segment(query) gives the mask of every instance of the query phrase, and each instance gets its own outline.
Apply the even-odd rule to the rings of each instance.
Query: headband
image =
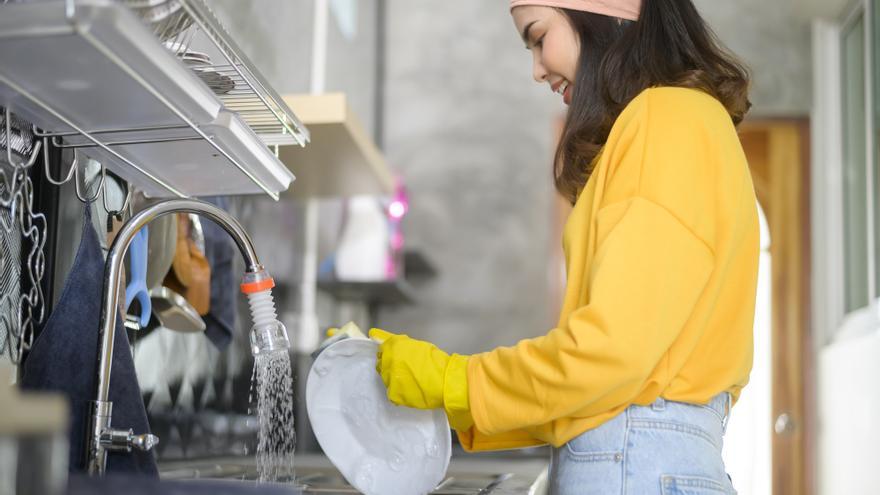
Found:
[[[529,5],[554,7],[589,12],[636,21],[639,17],[642,0],[511,0],[510,5],[511,11],[514,7]]]

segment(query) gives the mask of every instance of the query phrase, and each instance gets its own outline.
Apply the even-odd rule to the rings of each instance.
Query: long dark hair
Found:
[[[655,86],[673,86],[699,89],[716,98],[725,106],[735,126],[741,122],[751,105],[748,99],[749,74],[745,67],[723,47],[701,17],[691,0],[643,0],[639,21],[628,21],[589,12],[561,9],[580,38],[581,49],[571,102],[555,158],[554,175],[557,190],[573,203],[592,172],[593,163],[607,139],[614,122],[626,105],[643,90]]]

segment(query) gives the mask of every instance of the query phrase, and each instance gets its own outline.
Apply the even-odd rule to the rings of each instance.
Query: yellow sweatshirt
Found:
[[[659,397],[675,401],[704,404],[721,392],[730,391],[736,399],[748,380],[752,362],[752,336],[759,252],[759,229],[756,200],[749,169],[734,125],[722,104],[701,91],[660,86],[646,90],[631,101],[616,120],[592,174],[567,221],[563,237],[568,282],[558,326],[545,335],[471,357],[467,364],[468,398],[474,426],[458,435],[466,450],[508,449],[548,443],[558,446],[612,418],[632,404],[648,405]]]

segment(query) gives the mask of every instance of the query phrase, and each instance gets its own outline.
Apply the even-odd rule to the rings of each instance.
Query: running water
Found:
[[[256,391],[256,410],[259,423],[259,432],[256,456],[256,465],[260,482],[291,481],[294,476],[294,461],[295,433],[293,403],[293,391],[289,353],[284,351],[261,353],[255,356],[254,372]]]

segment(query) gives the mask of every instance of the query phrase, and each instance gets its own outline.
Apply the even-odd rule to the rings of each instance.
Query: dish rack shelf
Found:
[[[34,124],[33,133],[47,143],[92,157],[152,197],[172,197],[265,193],[276,200],[295,178],[268,146],[304,145],[310,140],[307,129],[243,54],[203,0],[47,0],[36,2],[0,3],[0,104]]]

